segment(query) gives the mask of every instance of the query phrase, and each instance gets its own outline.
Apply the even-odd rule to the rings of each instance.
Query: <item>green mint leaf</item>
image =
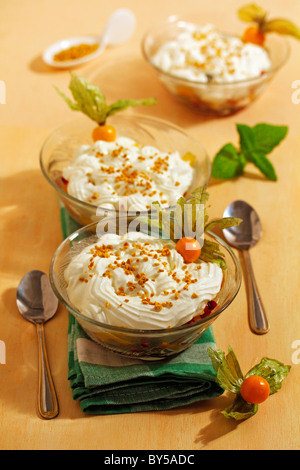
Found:
[[[213,367],[216,373],[216,379],[219,385],[225,390],[238,394],[240,389],[241,384],[244,378],[242,373],[237,359],[231,347],[228,348],[229,353],[225,356],[224,352],[220,350],[216,350],[210,347],[207,351],[212,362]]]
[[[255,149],[260,152],[267,154],[271,153],[274,148],[279,145],[280,142],[286,137],[288,130],[288,126],[277,126],[261,123],[253,127],[253,129],[255,140]]]
[[[212,168],[212,176],[217,179],[230,179],[234,178],[243,174],[244,168],[246,163],[245,158],[236,148],[233,144],[230,143],[223,146],[216,155],[213,161]]]
[[[246,375],[246,377],[253,375],[257,375],[262,377],[267,380],[270,386],[270,394],[277,392],[281,388],[283,380],[286,378],[292,366],[284,365],[284,364],[276,360],[264,357],[261,362],[252,368]]]
[[[275,126],[262,123],[263,124],[258,124],[252,128],[243,124],[238,124],[236,125],[240,138],[240,147],[241,151],[245,156],[247,160],[255,165],[269,180],[276,181],[277,177],[274,167],[266,156],[268,154],[284,139],[287,133],[288,129],[286,126]]]
[[[252,153],[256,149],[255,144],[255,134],[253,129],[247,125],[241,124],[236,124],[236,127],[239,134],[240,140],[240,149],[241,151],[248,161],[252,161],[251,157]]]
[[[272,164],[268,158],[262,153],[256,151],[254,152],[253,152],[251,156],[252,158],[252,162],[268,179],[273,181],[277,181],[277,176],[274,168]]]
[[[256,125],[253,127],[243,124],[237,124],[236,127],[240,137],[240,147],[241,151],[246,157],[250,161],[252,161],[252,152],[258,151],[258,152],[266,154],[270,153],[286,136],[289,129],[285,126],[276,126],[268,124],[262,123]]]
[[[238,421],[245,420],[251,417],[257,413],[258,409],[258,405],[251,404],[246,402],[241,396],[242,395],[237,395],[235,398],[234,402],[227,408],[221,412],[224,416],[228,419],[232,418]]]
[[[239,150],[231,143],[224,145],[214,158],[212,166],[212,176],[217,179],[229,179],[243,174],[247,162],[253,163],[269,180],[276,181],[277,177],[275,170],[273,166],[266,156],[286,137],[288,130],[288,126],[277,126],[264,123],[260,123],[253,127],[243,124],[235,124],[239,135],[239,142],[240,146]]]

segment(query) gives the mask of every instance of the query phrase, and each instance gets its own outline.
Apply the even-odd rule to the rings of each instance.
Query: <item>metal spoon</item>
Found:
[[[268,332],[270,328],[263,304],[260,297],[255,279],[251,261],[249,251],[259,240],[262,234],[262,226],[258,214],[250,205],[243,201],[237,200],[230,204],[224,211],[224,217],[238,217],[244,221],[239,225],[223,230],[224,235],[228,242],[230,244],[241,251],[246,267],[246,282],[248,294],[249,323],[252,331],[257,334],[264,334]]]
[[[136,19],[134,13],[130,10],[126,8],[120,8],[115,11],[108,19],[101,36],[82,36],[63,39],[49,46],[44,52],[42,57],[45,63],[56,68],[64,68],[76,66],[89,61],[101,54],[108,45],[115,46],[126,42],[132,35],[135,29],[136,23]],[[99,45],[96,51],[80,58],[62,62],[54,61],[54,55],[73,46],[77,46],[84,43],[91,45],[95,44]]]
[[[24,276],[19,285],[17,291],[17,306],[22,316],[27,320],[35,324],[37,328],[39,351],[39,378],[38,401],[38,410],[41,417],[45,419],[51,419],[56,417],[59,412],[58,402],[54,385],[50,370],[45,344],[44,327],[44,323],[51,319],[57,311],[58,305],[58,301],[52,290],[48,276],[44,273],[38,270],[34,270],[29,272]]]

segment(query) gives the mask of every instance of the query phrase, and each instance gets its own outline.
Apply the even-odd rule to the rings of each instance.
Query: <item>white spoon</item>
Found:
[[[45,63],[56,68],[67,68],[76,66],[89,61],[101,54],[108,45],[115,46],[126,42],[132,35],[135,29],[136,24],[136,20],[135,16],[131,10],[124,8],[115,11],[109,18],[106,24],[102,36],[82,36],[64,39],[57,42],[48,47],[44,52],[42,57]],[[96,51],[77,59],[61,62],[54,60],[55,54],[81,44],[86,44],[91,45],[95,43],[99,45]]]

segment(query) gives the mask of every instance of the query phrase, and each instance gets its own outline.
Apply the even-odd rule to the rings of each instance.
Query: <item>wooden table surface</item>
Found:
[[[0,449],[11,449],[200,450],[299,449],[299,387],[300,383],[299,346],[300,341],[299,262],[299,241],[300,105],[292,101],[292,84],[300,78],[300,42],[290,38],[290,57],[262,97],[248,108],[233,116],[222,118],[207,118],[175,102],[162,87],[142,57],[140,45],[143,34],[159,20],[175,13],[199,13],[203,22],[211,22],[224,29],[241,32],[244,25],[237,19],[236,10],[244,1],[160,0],[143,1],[128,0],[124,3],[136,13],[137,25],[134,36],[125,44],[117,48],[106,50],[101,57],[79,68],[75,72],[97,83],[110,101],[123,97],[134,98],[156,96],[159,102],[155,107],[138,109],[143,113],[169,120],[185,129],[201,141],[212,158],[222,145],[228,142],[238,143],[235,127],[236,122],[252,125],[261,122],[289,126],[288,137],[270,155],[279,177],[277,182],[266,181],[251,167],[244,176],[233,181],[209,183],[211,216],[218,216],[233,199],[248,200],[259,212],[263,226],[263,238],[251,253],[257,280],[271,323],[271,331],[265,336],[254,335],[248,328],[246,296],[244,282],[235,301],[214,325],[217,347],[224,350],[232,345],[245,372],[264,356],[273,357],[293,367],[281,390],[261,405],[255,417],[240,423],[225,419],[220,413],[234,398],[227,392],[221,397],[170,411],[93,417],[83,415],[77,402],[73,401],[67,375],[67,358],[66,349],[68,318],[66,310],[60,306],[56,317],[45,326],[49,357],[60,404],[60,415],[53,421],[42,421],[36,415],[37,369],[37,341],[35,327],[22,319],[16,308],[16,289],[20,280],[27,271],[35,268],[48,272],[52,255],[62,240],[57,196],[42,176],[39,166],[39,151],[44,140],[52,129],[75,117],[54,91],[54,85],[66,91],[69,81],[69,71],[52,70],[42,62],[41,53],[46,46],[60,38],[89,33],[99,33],[112,10],[125,5],[120,0],[101,1],[97,0],[2,0],[1,5],[0,50],[1,63],[0,80],[6,85],[6,102],[0,103],[1,193],[1,256],[0,339],[6,350],[5,364],[0,364]],[[261,4],[275,16],[287,16],[291,19],[300,19],[300,2],[296,0],[261,0]]]

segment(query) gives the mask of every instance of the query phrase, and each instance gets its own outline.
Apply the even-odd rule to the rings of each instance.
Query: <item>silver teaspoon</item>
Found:
[[[246,269],[245,273],[248,298],[249,320],[250,327],[253,332],[257,334],[264,334],[268,332],[270,328],[266,313],[257,286],[253,270],[249,250],[260,240],[262,233],[262,226],[258,215],[254,209],[247,203],[241,200],[237,200],[230,204],[224,211],[224,217],[238,217],[244,221],[239,225],[223,230],[224,235],[229,244],[241,251],[245,263]]]
[[[57,311],[58,305],[58,301],[52,290],[48,276],[44,273],[38,270],[34,270],[29,272],[24,276],[19,285],[17,291],[17,306],[22,316],[27,320],[35,324],[37,329],[39,352],[39,377],[38,400],[38,411],[41,417],[45,419],[51,419],[56,417],[59,413],[59,409],[57,397],[50,369],[46,350],[44,330],[44,323],[51,319]]]

